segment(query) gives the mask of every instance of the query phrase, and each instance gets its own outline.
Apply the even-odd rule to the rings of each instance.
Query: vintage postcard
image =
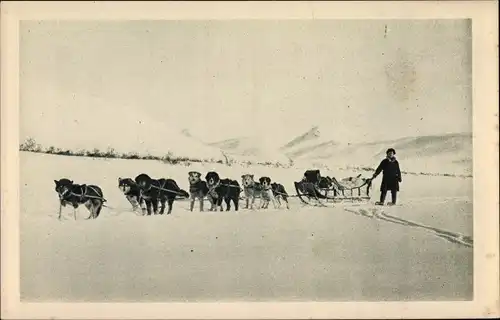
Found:
[[[498,249],[498,19],[494,1],[389,2],[12,2],[2,3],[2,319],[87,318],[420,318],[499,317]]]

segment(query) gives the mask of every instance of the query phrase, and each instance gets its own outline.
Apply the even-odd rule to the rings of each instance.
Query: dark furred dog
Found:
[[[271,181],[270,177],[264,176],[259,179],[260,184],[262,185],[261,198],[261,204],[260,208],[265,209],[267,209],[270,202],[272,201],[273,205],[276,210],[277,206],[276,201],[271,185]]]
[[[198,199],[200,203],[200,211],[203,211],[204,203],[204,198],[208,193],[209,190],[206,182],[201,179],[201,173],[194,171],[188,172],[188,178],[190,186],[189,193],[190,191],[190,211],[193,211],[196,199]]]
[[[55,184],[55,191],[59,194],[60,205],[58,219],[61,219],[62,207],[70,203],[73,207],[74,218],[76,221],[76,211],[80,204],[84,204],[90,213],[89,217],[85,219],[93,218],[94,219],[98,217],[102,208],[103,204],[106,201],[103,197],[102,189],[95,185],[91,185],[81,184],[83,185],[76,184],[71,180],[64,178],[59,180],[54,180]]]
[[[140,188],[136,183],[135,181],[130,178],[118,178],[118,185],[119,189],[123,192],[127,199],[131,204],[133,208],[133,210],[137,212],[138,210],[141,206],[143,202],[143,200],[141,197],[141,192]]]
[[[239,197],[241,190],[239,184],[236,180],[226,179],[220,179],[218,173],[212,171],[207,173],[205,179],[207,183],[209,190],[207,194],[211,203],[211,207],[210,211],[216,211],[217,207],[222,211],[222,201],[224,200],[227,206],[226,211],[230,211],[230,202],[232,199],[236,212],[239,208]]]
[[[168,210],[167,214],[171,214],[174,201],[176,196],[188,198],[189,194],[184,190],[180,189],[176,182],[172,179],[153,179],[146,174],[140,174],[135,179],[136,184],[138,185],[141,191],[141,197],[145,200],[147,215],[155,214],[164,214],[165,208],[165,203],[168,203]],[[158,213],[158,200],[161,204],[161,208]],[[145,209],[142,214],[146,214]]]
[[[286,205],[286,208],[289,209],[288,196],[288,194],[285,189],[283,185],[279,183],[271,183],[271,188],[280,208],[281,205],[281,201],[280,201],[282,198]]]

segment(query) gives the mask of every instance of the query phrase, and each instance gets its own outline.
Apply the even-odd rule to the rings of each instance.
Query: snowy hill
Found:
[[[281,150],[284,150],[292,148],[298,145],[303,145],[305,142],[317,140],[316,139],[321,136],[321,134],[318,126],[315,126],[303,134],[293,139],[282,147]]]
[[[80,105],[75,101],[66,101],[53,108],[45,108],[44,113],[25,113],[22,117],[39,117],[36,128],[22,127],[20,138],[21,142],[30,136],[45,148],[52,146],[63,149],[68,149],[73,151],[98,149],[105,150],[112,148],[119,153],[134,153],[157,156],[163,156],[167,154],[171,154],[178,157],[225,160],[219,148],[214,148],[183,134],[181,130],[171,125],[172,121],[164,121],[164,119],[153,119],[142,113],[140,108],[111,106],[97,98],[86,98],[93,102],[87,105]],[[118,115],[116,110],[122,110]]]
[[[385,151],[391,147],[396,149],[398,158],[406,170],[413,172],[436,172],[471,173],[472,167],[472,135],[468,133],[460,133],[411,137],[382,141],[350,143],[343,143],[331,140],[331,134],[322,134],[322,128],[315,126],[308,131],[299,135],[281,148],[282,152],[296,161],[322,163],[331,166],[341,166],[346,165],[376,167],[380,160],[385,157]]]
[[[370,168],[374,169],[385,156],[385,151],[391,147],[396,149],[402,169],[409,172],[464,174],[468,175],[472,173],[472,135],[468,133],[458,133],[438,135],[407,137],[391,140],[349,143],[337,141],[331,138],[335,136],[328,128],[313,127],[280,146],[274,146],[270,143],[263,143],[264,139],[257,137],[249,137],[235,138],[209,143],[209,146],[219,148],[232,157],[253,158],[282,159],[281,161],[293,160],[296,165],[303,167],[307,166],[338,168],[349,166]]]
[[[318,126],[315,126],[306,132],[293,139],[282,147],[279,149],[283,152],[288,156],[293,159],[298,159],[305,155],[312,154],[316,154],[320,158],[321,158],[320,154],[323,153],[331,148],[337,147],[339,143],[336,141],[325,138]]]
[[[251,137],[243,137],[227,139],[226,140],[208,143],[209,146],[218,148],[231,157],[237,159],[245,159],[249,161],[265,161],[278,162],[284,164],[288,164],[290,161],[290,157],[280,151],[271,141],[259,136],[255,136]]]

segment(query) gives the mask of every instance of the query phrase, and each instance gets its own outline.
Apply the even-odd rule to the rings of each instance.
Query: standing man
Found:
[[[393,148],[389,148],[386,152],[386,158],[382,160],[372,177],[372,180],[376,178],[383,171],[383,176],[380,189],[381,193],[380,197],[380,201],[375,203],[377,205],[384,205],[385,198],[388,190],[391,190],[392,202],[388,205],[395,205],[397,200],[397,193],[399,190],[399,183],[402,182],[401,173],[400,169],[399,164],[395,157],[396,152]]]

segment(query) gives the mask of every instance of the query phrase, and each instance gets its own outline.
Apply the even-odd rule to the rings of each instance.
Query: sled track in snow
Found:
[[[388,222],[402,225],[410,227],[423,229],[430,232],[436,236],[453,243],[463,246],[473,248],[473,241],[472,237],[449,231],[422,224],[407,220],[387,214],[382,210],[378,210],[377,208],[352,210],[353,209],[344,208],[344,210],[357,215],[361,215],[368,218],[376,218]]]
[[[375,208],[365,208],[353,209],[354,207],[358,207],[364,204],[354,203],[349,207],[344,207],[343,210],[354,214],[363,216],[371,219],[375,218],[383,221],[401,225],[413,228],[418,228],[423,229],[447,241],[463,246],[473,248],[473,238],[469,236],[426,225],[397,217],[385,213],[383,209]],[[104,206],[108,209],[106,215],[113,217],[131,213],[137,216],[142,216],[141,213],[132,211],[130,208],[120,207]],[[306,205],[297,201],[297,205],[301,205],[301,207],[315,207],[316,205]],[[78,220],[86,220],[82,216],[80,212],[78,212]],[[251,209],[240,208],[242,212],[249,211],[256,211]],[[61,220],[73,220],[63,215]],[[49,214],[50,217],[54,217],[57,215]],[[328,207],[326,206],[317,205],[318,207]],[[183,198],[182,202],[189,201],[184,199]],[[186,207],[185,211],[189,211]],[[210,210],[205,212],[210,213]]]

